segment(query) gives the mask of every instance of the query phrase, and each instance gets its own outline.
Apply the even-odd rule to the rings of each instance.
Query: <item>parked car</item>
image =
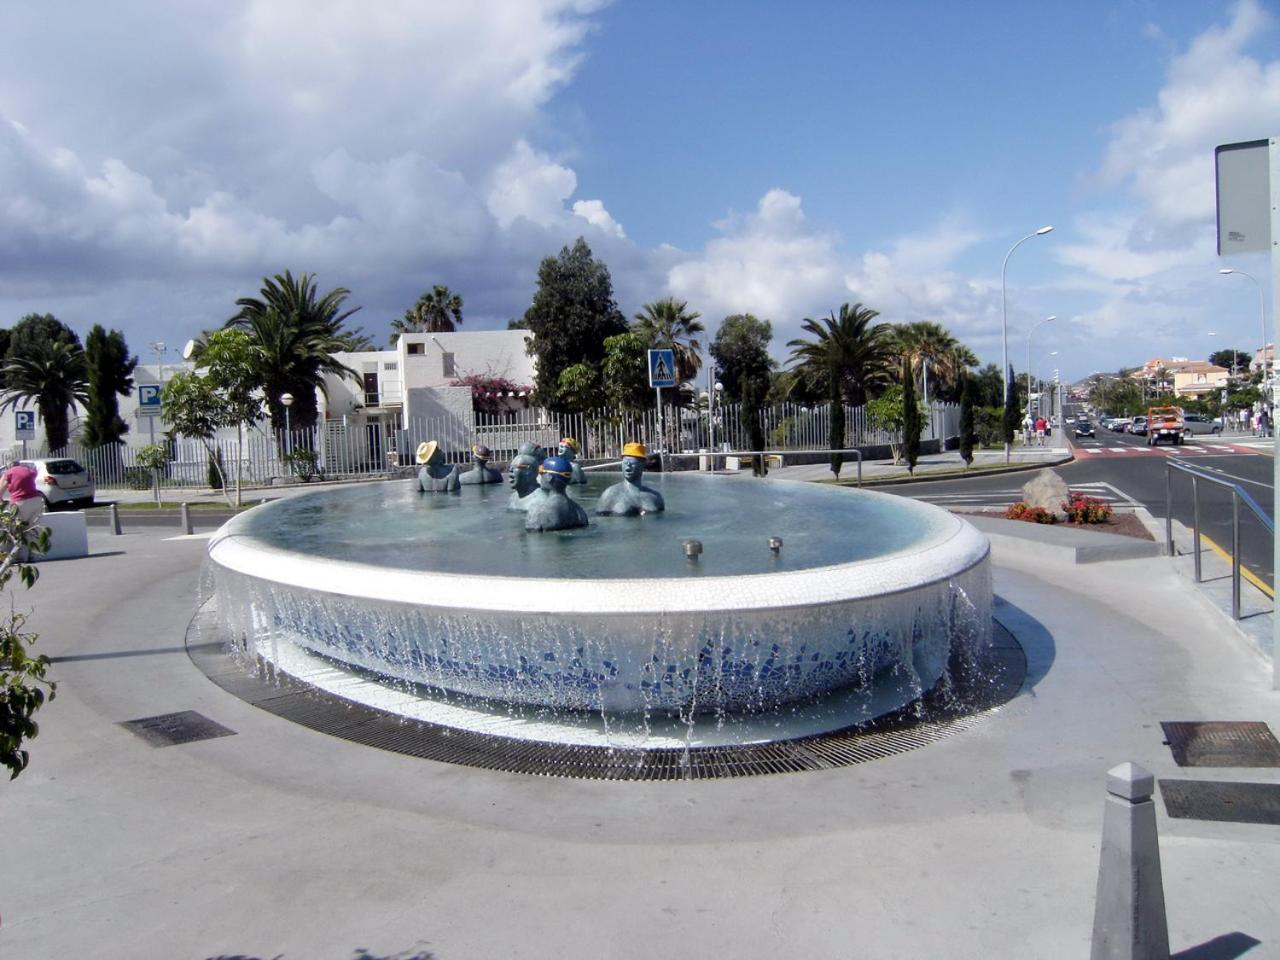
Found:
[[[1093,426],[1089,420],[1082,418],[1075,420],[1074,429],[1075,437],[1095,437],[1095,431]]]
[[[22,465],[36,472],[36,485],[47,507],[66,504],[77,508],[93,505],[95,497],[95,486],[86,469],[75,460],[67,458],[20,460]]]
[[[1132,418],[1128,428],[1128,432],[1134,435],[1143,436],[1147,435],[1147,416],[1139,415]]]
[[[1109,425],[1109,429],[1113,432],[1121,433],[1126,432],[1131,422],[1130,418],[1118,417],[1112,419]]]
[[[1184,413],[1184,432],[1192,435],[1203,434],[1218,434],[1222,432],[1222,427],[1219,422],[1201,414],[1191,413]]]

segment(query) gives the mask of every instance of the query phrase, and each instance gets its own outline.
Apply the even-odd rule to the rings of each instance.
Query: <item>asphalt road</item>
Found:
[[[1275,517],[1272,442],[1245,437],[1224,439],[1208,436],[1192,437],[1185,445],[1148,447],[1145,438],[1102,431],[1095,437],[1072,441],[1078,460],[1056,469],[1072,488],[1116,505],[1142,505],[1157,518],[1165,517],[1168,463],[1183,464],[1239,486],[1271,517]],[[1021,499],[1021,487],[1031,478],[1026,472],[966,479],[893,485],[880,489],[953,508],[1001,509]],[[1231,544],[1231,492],[1214,484],[1198,483],[1202,532],[1227,551]],[[1273,582],[1272,537],[1250,511],[1241,507],[1241,561],[1264,581]],[[1191,527],[1193,518],[1190,477],[1173,471],[1173,517]]]

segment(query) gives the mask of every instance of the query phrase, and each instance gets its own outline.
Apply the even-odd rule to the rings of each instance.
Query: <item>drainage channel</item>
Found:
[[[898,754],[947,738],[978,723],[1019,692],[1027,672],[1026,656],[1016,638],[997,622],[993,624],[993,645],[981,662],[965,668],[953,664],[952,679],[941,683],[917,700],[871,721],[794,739],[739,745],[646,749],[539,742],[464,730],[403,717],[353,702],[282,675],[262,676],[252,673],[231,652],[206,609],[195,615],[187,632],[187,651],[194,664],[222,689],[270,713],[313,730],[371,747],[440,762],[539,776],[633,781],[692,780],[740,777],[833,769]]]

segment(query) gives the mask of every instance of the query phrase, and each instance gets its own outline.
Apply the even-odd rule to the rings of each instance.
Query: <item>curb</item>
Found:
[[[965,480],[1016,473],[1027,472],[1070,464],[1076,460],[1073,455],[1057,460],[1017,464],[971,473],[958,473],[907,475],[898,477],[864,478],[861,487],[932,482],[943,482],[951,480]],[[856,481],[842,481],[817,481],[833,483],[840,486],[857,486]]]
[[[1018,560],[1042,560],[1080,564],[1163,557],[1163,544],[1122,535],[1057,527],[1047,528],[995,518],[966,516],[966,520],[983,533],[1004,556],[1011,554]]]

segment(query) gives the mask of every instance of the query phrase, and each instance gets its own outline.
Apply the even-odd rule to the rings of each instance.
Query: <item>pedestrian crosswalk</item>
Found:
[[[1258,439],[1227,442],[1213,442],[1191,443],[1174,446],[1168,445],[1149,446],[1144,444],[1095,444],[1077,443],[1074,450],[1075,456],[1082,458],[1164,456],[1192,457],[1210,455],[1215,456],[1265,453],[1272,449],[1273,441],[1268,439]]]

